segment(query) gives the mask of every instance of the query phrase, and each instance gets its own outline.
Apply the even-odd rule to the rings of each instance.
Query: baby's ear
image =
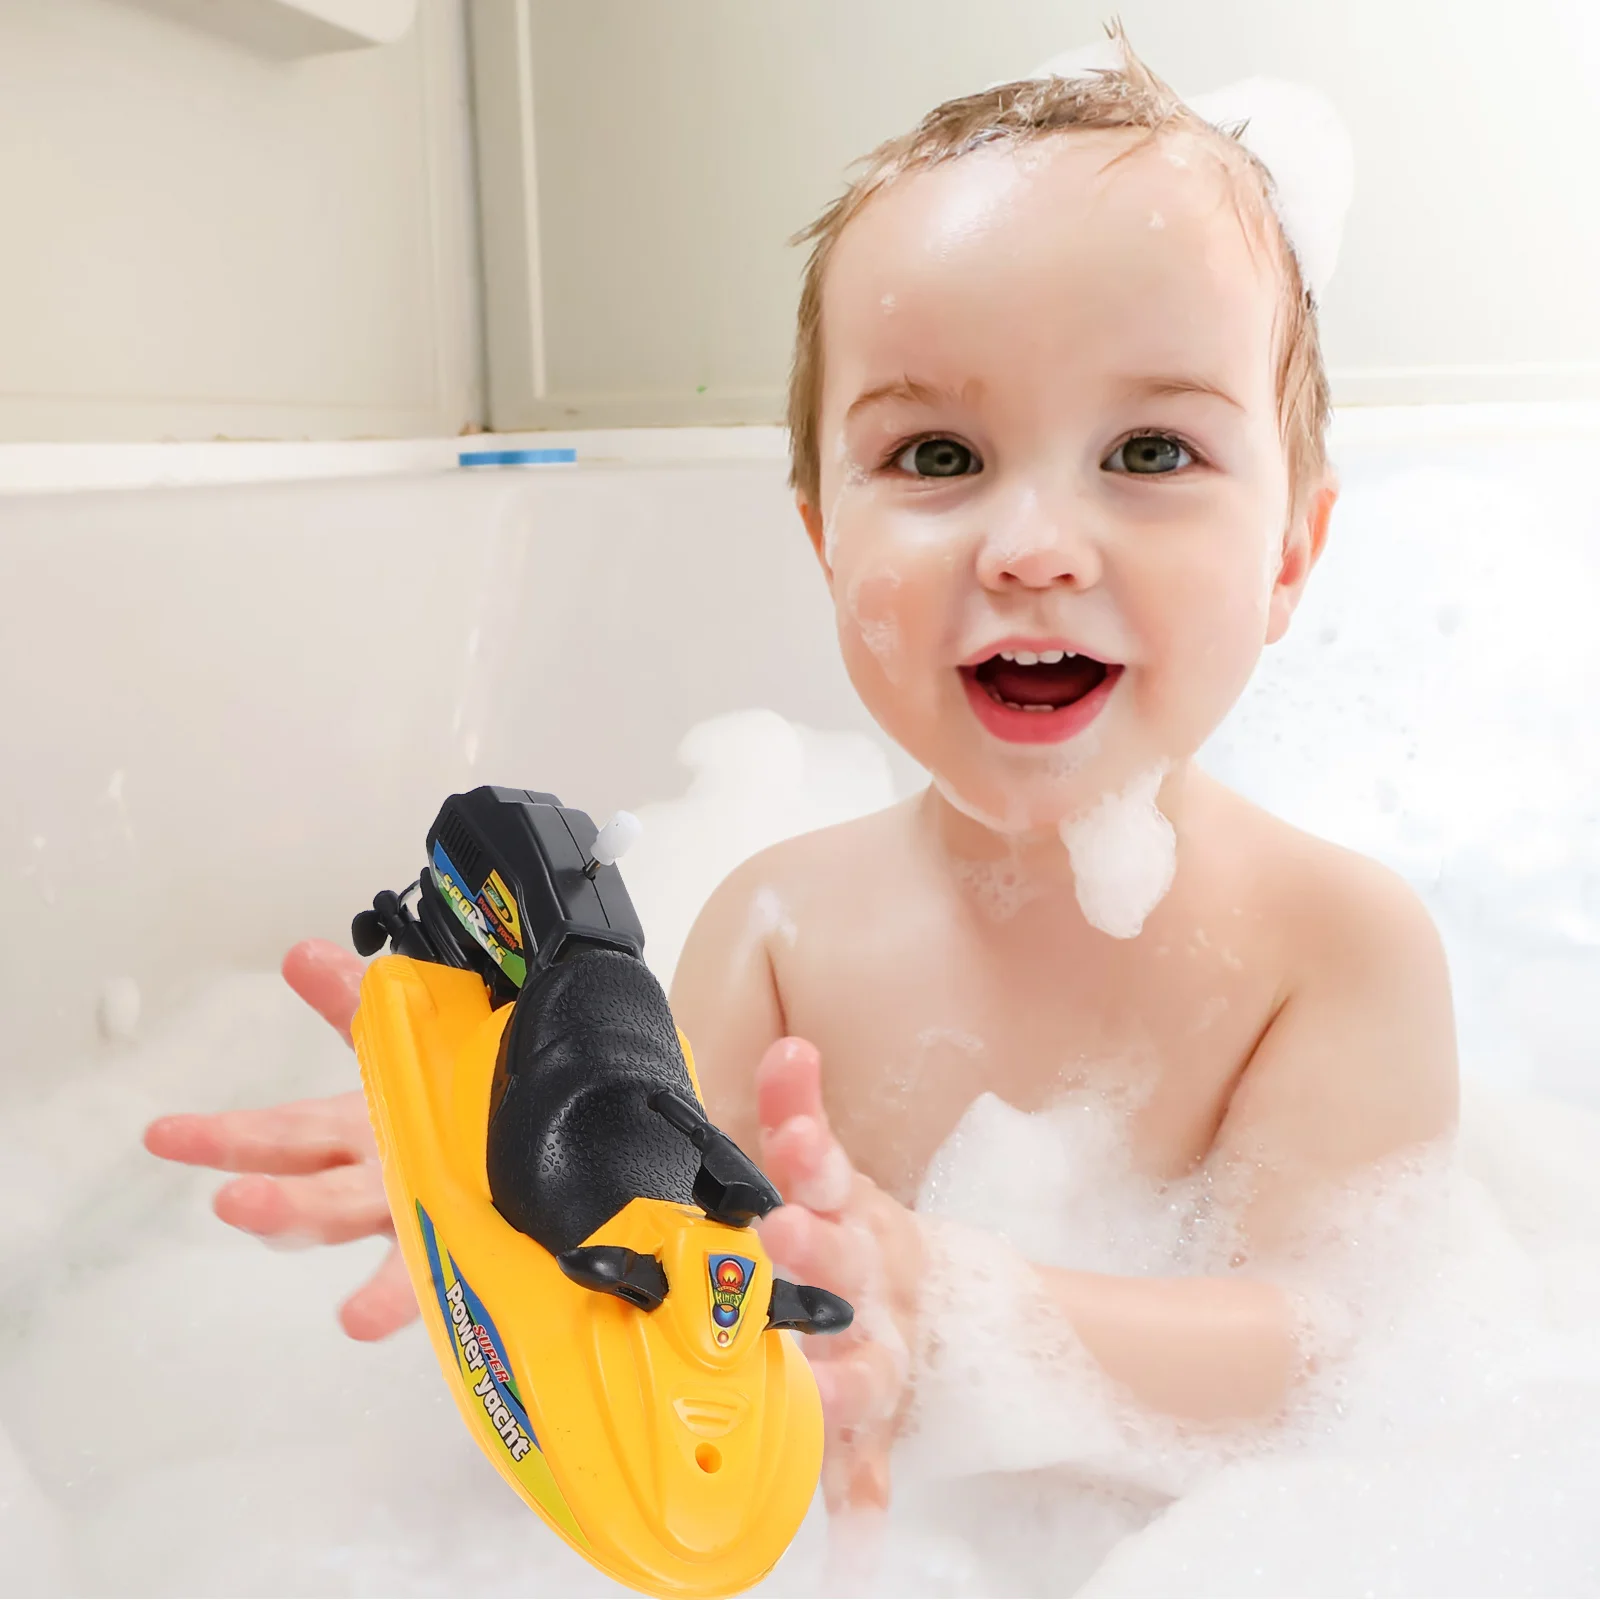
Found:
[[[827,555],[823,518],[819,509],[809,501],[803,491],[796,494],[796,505],[819,563],[831,588],[832,582],[832,571]]]
[[[1267,643],[1275,643],[1285,635],[1311,572],[1325,545],[1331,514],[1339,492],[1336,480],[1330,473],[1318,488],[1308,494],[1285,533],[1281,561],[1270,598]]]

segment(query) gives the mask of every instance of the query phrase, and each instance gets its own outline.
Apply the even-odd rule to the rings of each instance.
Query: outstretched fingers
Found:
[[[143,1141],[150,1152],[165,1159],[229,1171],[295,1176],[373,1159],[377,1153],[361,1092],[356,1091],[328,1099],[311,1099],[273,1107],[205,1115],[181,1114],[157,1119],[146,1128]]]
[[[822,1405],[825,1422],[830,1429],[847,1431],[873,1424],[892,1424],[904,1396],[905,1366],[894,1350],[877,1341],[868,1339],[838,1344],[815,1340],[807,1353]]]
[[[253,1173],[224,1186],[214,1198],[213,1207],[221,1221],[284,1246],[342,1243],[393,1229],[379,1169],[375,1162],[341,1166],[307,1176],[274,1177]]]
[[[346,1334],[357,1341],[376,1341],[387,1337],[419,1316],[419,1309],[401,1252],[397,1245],[392,1247],[383,1262],[368,1282],[348,1298],[340,1308],[339,1319]]]
[[[761,1164],[788,1204],[804,1206],[820,1213],[837,1214],[848,1206],[857,1179],[852,1163],[831,1129],[822,1101],[819,1052],[806,1041],[791,1038],[779,1041],[767,1050],[757,1070],[757,1104],[761,1135]]]
[[[776,1128],[793,1117],[803,1115],[826,1121],[821,1088],[821,1064],[818,1049],[806,1040],[790,1037],[776,1041],[764,1052],[756,1072],[757,1110],[762,1128]]]
[[[835,1528],[842,1513],[885,1512],[890,1504],[891,1484],[890,1455],[894,1435],[885,1425],[854,1430],[829,1428],[822,1472],[824,1498]],[[842,1592],[862,1592],[852,1586]]]
[[[355,953],[327,940],[306,940],[293,946],[282,961],[282,975],[291,988],[350,1043],[351,1025],[359,1005],[359,993],[365,965]]]
[[[783,1276],[830,1291],[858,1306],[863,1296],[877,1288],[882,1273],[876,1241],[863,1229],[818,1215],[803,1206],[786,1205],[759,1221],[758,1230],[763,1246]]]

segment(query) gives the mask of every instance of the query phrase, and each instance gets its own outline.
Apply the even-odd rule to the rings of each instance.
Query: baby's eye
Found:
[[[954,439],[937,437],[918,441],[908,446],[899,454],[894,463],[899,469],[915,476],[930,478],[941,478],[965,475],[978,470],[980,465],[974,452]]]
[[[1141,475],[1160,475],[1173,472],[1191,463],[1193,459],[1188,450],[1177,440],[1169,436],[1157,434],[1135,435],[1116,448],[1103,464],[1105,469],[1114,472]]]

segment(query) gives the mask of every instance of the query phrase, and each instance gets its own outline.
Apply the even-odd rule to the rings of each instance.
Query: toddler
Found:
[[[1121,1117],[1135,1169],[1161,1180],[1208,1169],[1236,1218],[1232,1265],[1209,1276],[1124,1277],[1037,1266],[1032,1290],[1128,1400],[1197,1430],[1279,1415],[1306,1369],[1296,1300],[1271,1269],[1342,1177],[1453,1126],[1457,1089],[1450,993],[1439,938],[1416,898],[1386,870],[1280,823],[1204,775],[1192,759],[1290,619],[1324,543],[1336,491],[1323,451],[1328,405],[1311,295],[1274,207],[1269,177],[1236,137],[1199,120],[1125,48],[1118,69],[1016,82],[947,103],[870,158],[860,178],[812,227],[789,409],[797,507],[834,601],[840,645],[854,685],[880,726],[931,773],[927,791],[888,811],[779,844],[738,868],[701,912],[671,992],[714,1119],[760,1160],[789,1202],[763,1223],[764,1242],[788,1275],[841,1293],[859,1307],[852,1333],[811,1352],[831,1431],[825,1486],[832,1507],[886,1504],[888,1449],[930,1356],[923,1290],[943,1247],[935,1224],[910,1207],[930,1159],[985,1091],[1025,1111],[1090,1091]],[[332,1101],[156,1122],[146,1136],[156,1154],[247,1173],[217,1195],[218,1215],[252,1232],[346,1240],[390,1226],[359,1094]],[[330,945],[291,951],[285,976],[329,1020],[348,1030],[361,964]],[[381,1338],[417,1312],[395,1255],[342,1311],[353,1337]]]

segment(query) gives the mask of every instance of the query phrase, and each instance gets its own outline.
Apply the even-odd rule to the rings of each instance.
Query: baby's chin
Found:
[[[1059,837],[1062,827],[1084,818],[1113,797],[1158,783],[1180,760],[1159,751],[1148,737],[1138,737],[1139,729],[1094,725],[1074,738],[1055,745],[1009,746],[985,738],[977,749],[934,753],[921,758],[939,794],[957,811],[996,834],[1021,840],[1033,837]]]
[[[1092,808],[1116,784],[1105,762],[1099,759],[1098,741],[1088,735],[1065,746],[1034,746],[1015,753],[999,753],[984,762],[938,763],[929,769],[935,788],[954,809],[998,835],[1020,839],[1055,835],[1062,824]]]

